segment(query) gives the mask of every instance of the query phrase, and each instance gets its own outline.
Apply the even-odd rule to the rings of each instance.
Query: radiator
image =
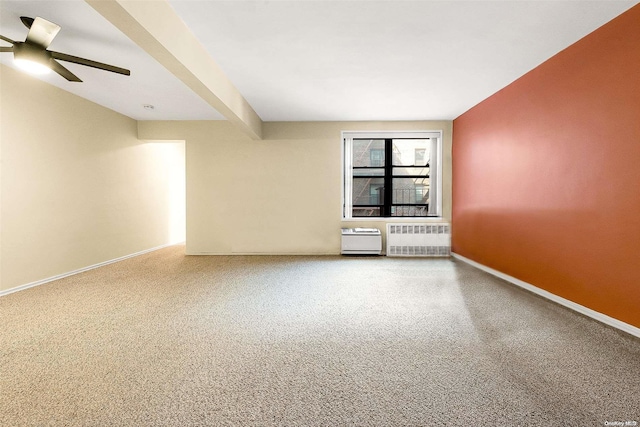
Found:
[[[450,256],[451,250],[451,242],[450,225],[446,223],[434,223],[430,224],[387,224],[386,243],[386,256],[413,256],[446,257]]]

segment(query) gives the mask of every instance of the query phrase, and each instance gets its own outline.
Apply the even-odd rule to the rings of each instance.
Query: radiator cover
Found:
[[[396,223],[392,224],[387,224],[386,243],[386,256],[425,257],[449,257],[451,254],[451,240],[450,225],[447,223],[413,224],[407,223],[403,224]]]

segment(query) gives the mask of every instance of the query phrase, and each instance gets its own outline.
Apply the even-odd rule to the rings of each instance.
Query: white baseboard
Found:
[[[110,264],[125,260],[126,259],[138,256],[174,245],[178,243],[170,243],[141,251],[114,259],[99,263],[61,274],[22,285],[5,290],[0,291],[0,297],[16,292],[47,283],[67,277],[84,272]]]
[[[474,261],[458,254],[452,253],[453,257],[495,276],[552,301],[614,328],[618,329],[629,334],[640,338],[640,329],[634,326],[591,309],[559,296],[501,272]]]

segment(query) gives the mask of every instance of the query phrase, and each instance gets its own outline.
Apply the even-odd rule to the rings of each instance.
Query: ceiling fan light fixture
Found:
[[[33,74],[46,74],[52,71],[49,64],[50,58],[45,51],[37,48],[26,43],[15,43],[13,51],[14,55],[14,64],[23,70]]]
[[[47,66],[38,62],[27,59],[14,59],[14,64],[21,69],[29,73],[41,75],[50,73],[52,70]]]

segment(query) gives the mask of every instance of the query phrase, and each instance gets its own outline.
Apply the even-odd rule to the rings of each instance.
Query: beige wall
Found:
[[[184,190],[180,190],[180,177],[184,175],[184,143],[150,143],[138,140],[135,121],[7,67],[0,65],[1,132],[1,174],[0,244],[1,276],[0,291],[9,289],[183,239],[180,235],[180,203],[184,203]]]
[[[442,130],[444,134],[443,149],[443,212],[446,220],[451,218],[451,122],[312,122],[264,123],[262,142],[249,139],[227,122],[139,122],[139,137],[146,139],[185,139],[187,164],[187,254],[338,254],[340,250],[340,227],[364,226],[385,228],[385,222],[341,222],[341,131],[372,130]]]
[[[0,292],[166,244],[184,240],[184,192],[186,155],[187,217],[187,252],[193,254],[274,253],[301,254],[339,254],[341,227],[372,226],[384,229],[384,222],[341,222],[341,131],[370,130],[444,130],[444,217],[448,220],[451,214],[451,122],[358,122],[264,123],[264,141],[253,141],[228,122],[138,122],[0,65],[0,143]]]

